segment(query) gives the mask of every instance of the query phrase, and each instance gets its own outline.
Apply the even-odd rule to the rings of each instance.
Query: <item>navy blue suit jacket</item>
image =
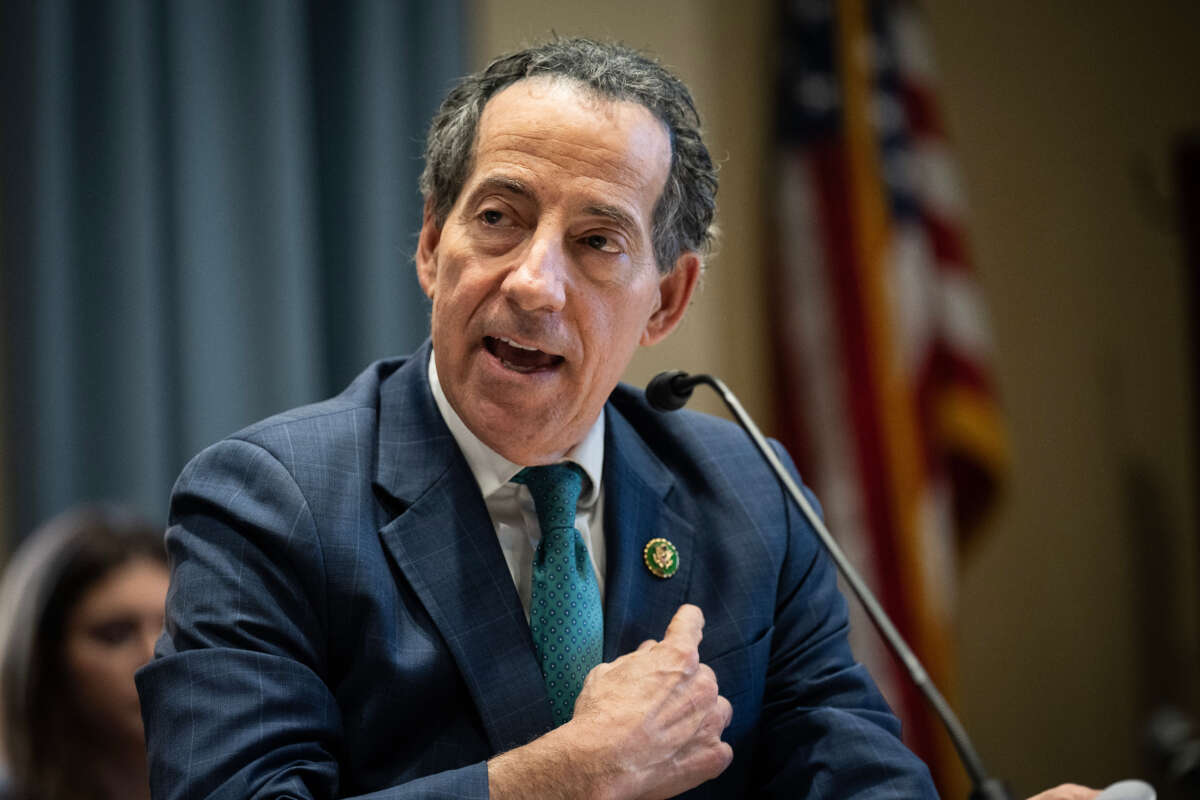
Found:
[[[373,364],[340,397],[265,420],[205,450],[186,467],[173,492],[167,541],[172,571],[165,630],[154,661],[138,675],[155,798],[487,797],[486,758],[536,738],[552,727],[550,708],[523,610],[476,483],[433,401],[426,374],[428,343],[415,357]],[[727,422],[688,412],[655,413],[634,388],[621,386],[607,404],[604,478],[607,561],[604,658],[610,660],[662,634],[680,603],[698,604],[707,620],[700,652],[735,711],[725,737],[736,753],[728,770],[687,797],[906,798],[935,796],[925,768],[898,740],[898,723],[847,646],[847,614],[830,561],[740,430]],[[655,578],[642,563],[643,546],[656,535],[670,539],[680,551],[680,570],[670,579]]]

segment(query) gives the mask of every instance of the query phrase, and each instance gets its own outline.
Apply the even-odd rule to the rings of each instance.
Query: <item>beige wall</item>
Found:
[[[1102,781],[1137,771],[1135,734],[1142,722],[1139,695],[1146,658],[1169,661],[1190,678],[1193,703],[1197,675],[1195,457],[1181,242],[1152,191],[1136,174],[1156,176],[1166,184],[1170,140],[1184,128],[1200,129],[1200,95],[1195,91],[1200,5],[1165,1],[1070,4],[1024,0],[975,4],[933,0],[926,5],[943,78],[943,97],[973,206],[972,231],[979,272],[994,315],[998,372],[1009,414],[1017,460],[1011,498],[963,573],[961,658],[965,713],[989,755],[1020,786],[1029,788],[1054,776]],[[1172,630],[1178,649],[1139,654],[1138,596],[1155,587],[1139,584],[1135,560],[1157,524],[1171,537],[1156,555],[1163,581],[1180,587]],[[1162,499],[1162,507],[1127,508],[1128,470],[1136,467]]]
[[[1187,676],[1196,702],[1197,634],[1195,473],[1181,244],[1139,173],[1163,182],[1171,136],[1186,127],[1200,128],[1200,103],[1193,84],[1200,71],[1200,4],[1161,1],[1073,4],[1012,0],[971,3],[929,0],[930,31],[944,81],[942,98],[973,207],[970,229],[977,268],[991,308],[997,348],[996,370],[1009,417],[1016,467],[1007,501],[963,566],[960,618],[963,716],[989,766],[1025,793],[1063,779],[1100,783],[1139,773],[1135,736],[1141,722],[1138,694],[1146,674],[1135,610],[1144,589],[1134,568],[1146,525],[1166,531],[1168,543],[1154,554],[1163,584],[1176,587],[1165,651],[1150,654]],[[721,374],[760,419],[770,409],[761,267],[764,192],[770,2],[555,2],[475,0],[476,61],[554,32],[613,37],[654,50],[694,88],[715,154],[724,161],[719,214],[725,240],[689,319],[670,341],[638,358],[629,377],[639,383],[659,369],[673,367]],[[1132,464],[1162,504],[1130,512],[1126,491]]]

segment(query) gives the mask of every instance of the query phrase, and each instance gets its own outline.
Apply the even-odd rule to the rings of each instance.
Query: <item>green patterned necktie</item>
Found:
[[[576,505],[582,489],[584,476],[579,467],[570,463],[524,468],[512,479],[527,486],[532,496],[541,531],[541,539],[534,556],[531,581],[530,624],[535,648],[546,684],[556,726],[571,719],[575,702],[587,673],[602,660],[603,620],[599,589],[582,535],[575,527]]]

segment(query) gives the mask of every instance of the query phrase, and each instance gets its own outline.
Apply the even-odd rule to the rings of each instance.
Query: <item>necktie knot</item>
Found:
[[[532,497],[536,514],[544,535],[553,530],[564,528],[574,529],[576,508],[583,487],[584,475],[580,467],[570,462],[561,462],[556,464],[524,468],[514,477],[514,481],[526,485]]]

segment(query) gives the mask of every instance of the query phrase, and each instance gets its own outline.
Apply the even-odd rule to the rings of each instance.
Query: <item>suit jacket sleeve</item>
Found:
[[[937,798],[927,768],[900,742],[900,725],[864,668],[855,662],[849,648],[847,606],[838,588],[835,566],[800,511],[788,500],[788,546],[777,587],[775,621],[758,740],[757,766],[762,770],[762,793],[769,797],[846,798]],[[783,448],[772,442],[777,453],[799,483],[794,466]],[[819,509],[814,496],[808,493],[811,504]]]
[[[272,453],[251,442],[231,438],[208,449],[187,466],[173,492],[167,541],[172,571],[165,630],[154,661],[137,674],[147,735],[153,795],[158,800],[193,798],[330,798],[346,796],[338,775],[345,719],[326,679],[331,655],[327,650],[329,620],[326,590],[331,581],[353,580],[354,576],[326,574],[326,559],[307,501],[291,474]],[[413,797],[488,797],[486,764],[482,762],[422,777],[402,785],[358,796],[391,800]]]

